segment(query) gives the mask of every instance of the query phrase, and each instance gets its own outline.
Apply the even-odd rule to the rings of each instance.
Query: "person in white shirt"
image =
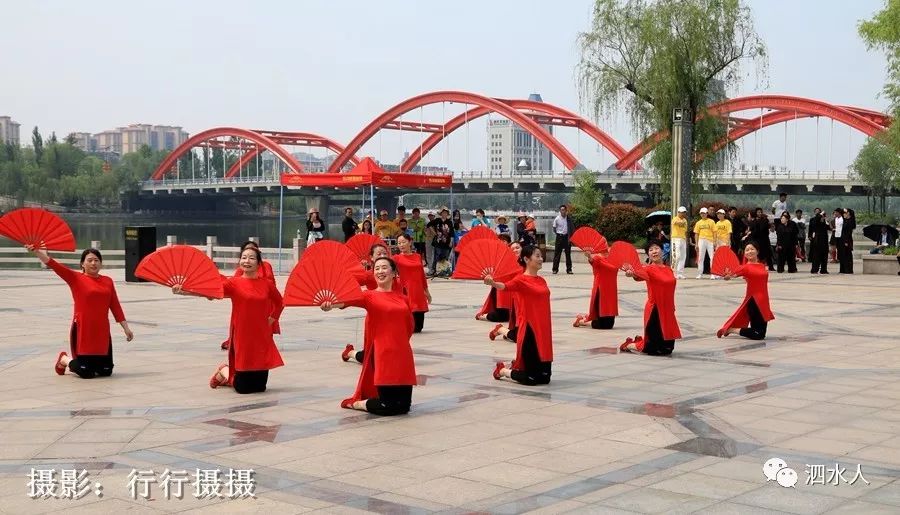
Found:
[[[773,202],[772,206],[773,210],[773,214],[776,219],[781,217],[781,214],[786,211],[789,212],[788,202],[787,199],[787,195],[784,191],[779,194],[779,199]]]
[[[561,205],[559,209],[559,214],[553,221],[553,229],[555,233],[554,258],[552,270],[553,274],[558,273],[560,259],[563,252],[565,252],[567,274],[573,274],[571,256],[571,246],[569,240],[572,230],[572,224],[567,215],[567,206]]]

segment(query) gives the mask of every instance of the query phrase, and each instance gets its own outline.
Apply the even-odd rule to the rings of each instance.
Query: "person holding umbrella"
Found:
[[[893,245],[897,241],[898,235],[897,229],[883,224],[873,224],[863,228],[863,234],[868,238],[875,241],[875,247],[869,251],[871,255],[882,254],[885,248]]]

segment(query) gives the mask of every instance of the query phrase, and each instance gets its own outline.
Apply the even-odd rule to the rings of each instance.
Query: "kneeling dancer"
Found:
[[[768,270],[765,264],[760,262],[758,258],[758,251],[754,243],[749,243],[745,246],[744,255],[747,263],[723,277],[726,281],[736,277],[743,277],[746,282],[746,290],[745,297],[741,305],[717,332],[717,337],[721,338],[735,332],[746,338],[754,340],[763,340],[766,335],[768,321],[774,320],[774,316],[770,308],[768,289]]]
[[[637,352],[658,356],[668,356],[673,352],[675,340],[682,338],[676,317],[674,297],[676,284],[676,279],[671,268],[664,263],[662,257],[662,245],[654,241],[648,244],[647,251],[650,262],[647,266],[633,267],[629,264],[622,265],[627,277],[632,277],[637,281],[646,281],[648,295],[644,310],[644,337],[637,336],[633,339],[629,338],[620,346],[620,351]]]

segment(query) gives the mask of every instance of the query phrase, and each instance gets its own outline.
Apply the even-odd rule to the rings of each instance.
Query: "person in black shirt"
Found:
[[[788,266],[788,273],[794,273],[797,271],[796,264],[796,250],[799,232],[797,224],[790,219],[790,216],[786,210],[780,218],[780,223],[776,224],[777,242],[777,269],[778,273],[783,273],[785,262]]]
[[[731,206],[728,210],[728,218],[732,224],[731,243],[731,247],[737,256],[741,256],[743,252],[742,240],[746,231],[746,225],[742,219],[738,216],[737,207]]]
[[[772,252],[769,237],[769,220],[762,208],[757,207],[755,211],[756,215],[755,220],[751,225],[750,229],[751,233],[751,239],[758,243],[757,247],[759,251],[759,261],[766,262],[770,271],[774,271],[774,256]]]
[[[811,274],[828,274],[827,266],[828,262],[829,242],[828,232],[829,228],[829,224],[820,208],[815,208],[814,216],[810,220],[808,226],[808,235],[810,242],[810,246],[809,259],[811,263]]]
[[[430,229],[434,235],[432,245],[434,250],[432,263],[430,269],[430,274],[435,276],[438,263],[449,259],[454,235],[453,224],[450,219],[450,213],[447,208],[443,208],[440,213],[440,217],[428,223],[426,227]]]
[[[345,217],[342,222],[342,229],[344,236],[345,242],[357,233],[357,224],[353,218],[353,208],[347,207],[344,212],[345,212]]]

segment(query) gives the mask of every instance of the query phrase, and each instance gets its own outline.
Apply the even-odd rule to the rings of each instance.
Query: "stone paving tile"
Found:
[[[227,329],[228,304],[173,297],[161,287],[116,283],[138,338],[126,346],[115,332],[116,373],[107,380],[84,381],[50,374],[52,360],[63,347],[72,304],[64,285],[42,273],[21,271],[0,273],[0,292],[32,285],[18,300],[19,313],[0,311],[0,323],[18,330],[0,340],[0,512],[37,513],[44,511],[138,512],[355,513],[489,512],[494,513],[730,513],[893,512],[900,508],[900,344],[870,333],[876,319],[900,329],[900,322],[882,317],[900,308],[890,286],[873,276],[833,277],[771,276],[775,320],[764,343],[713,336],[743,294],[743,285],[686,280],[677,285],[678,315],[687,336],[670,359],[609,353],[619,341],[640,331],[645,287],[631,281],[620,281],[620,316],[615,329],[602,332],[571,328],[571,317],[588,303],[590,274],[578,269],[575,276],[547,276],[554,296],[555,377],[548,387],[530,388],[490,378],[493,361],[512,357],[514,345],[487,341],[488,325],[470,319],[485,292],[482,284],[436,280],[430,285],[437,302],[413,344],[422,385],[416,389],[410,416],[382,419],[338,408],[338,401],[353,392],[360,366],[337,359],[346,342],[360,342],[363,318],[358,310],[327,314],[307,309],[288,308],[282,320],[285,334],[277,340],[287,366],[272,372],[267,393],[242,397],[227,389],[211,390],[204,385],[214,366],[226,357],[217,347]],[[259,480],[257,501],[134,501],[125,488],[130,468],[255,468]],[[54,501],[32,501],[24,495],[27,471],[32,467],[83,467],[104,484],[107,495],[69,505]],[[764,480],[761,465],[770,456],[781,456],[802,474],[802,463],[861,463],[871,485],[830,487],[802,485],[787,490]],[[879,299],[855,305],[832,303],[817,307],[815,329],[809,332],[809,298],[845,295],[849,287],[859,299]],[[23,350],[22,338],[34,343]]]

